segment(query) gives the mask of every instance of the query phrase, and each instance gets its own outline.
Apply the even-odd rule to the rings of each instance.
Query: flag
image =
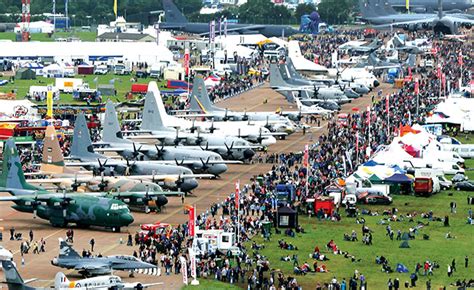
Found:
[[[446,75],[443,73],[441,76],[442,85],[443,89],[446,89]]]
[[[458,55],[458,64],[461,66],[463,66],[463,55],[461,50]]]
[[[184,60],[185,75],[188,76],[189,74],[189,67],[190,63],[189,62],[190,58],[190,54],[189,49],[185,49]]]
[[[415,95],[418,95],[419,93],[419,81],[417,77],[415,80],[415,84],[414,91]]]
[[[240,180],[238,180],[235,184],[235,195],[234,200],[235,198],[235,206],[238,211],[239,209],[239,202],[240,204],[239,200],[240,196],[239,197],[240,189]]]
[[[355,147],[357,153],[359,150],[359,134],[360,133],[356,132],[356,142]]]
[[[51,119],[52,119],[53,115],[53,93],[51,89],[49,89],[48,88],[47,95],[47,112],[46,116]],[[49,88],[49,86],[47,87]]]
[[[224,18],[224,34],[226,38],[227,36],[227,18]]]
[[[411,67],[408,67],[408,71],[410,82],[412,79],[412,71]]]
[[[438,65],[437,70],[437,78],[440,79],[441,79],[441,65]]]
[[[308,167],[309,163],[309,147],[307,143],[305,146],[304,152],[304,156],[303,165],[304,167]]]
[[[184,207],[188,210],[188,232],[189,236],[193,237],[195,234],[195,220],[194,216],[195,214],[195,210],[194,206],[188,206],[190,205]]]
[[[314,63],[317,64],[319,64],[319,56],[317,55],[315,55],[314,59]]]
[[[117,0],[114,0],[114,4],[113,9],[116,19],[117,17],[117,8],[118,8],[117,4]]]
[[[406,0],[405,6],[407,11],[408,9],[409,11],[410,6],[410,2],[409,4],[410,0]]]
[[[385,103],[386,109],[386,113],[389,114],[389,97],[387,94],[386,99],[386,105]]]
[[[182,268],[181,268],[183,284],[188,285],[188,278],[187,263],[186,259],[182,256],[180,256],[180,260]]]

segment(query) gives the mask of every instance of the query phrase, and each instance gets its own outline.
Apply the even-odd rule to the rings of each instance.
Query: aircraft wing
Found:
[[[138,282],[134,283],[123,283],[124,289],[137,289]],[[144,284],[140,283],[140,284],[142,287],[143,288],[148,288],[159,285],[163,285],[165,283],[161,282],[157,282],[155,283]]]
[[[265,28],[265,25],[250,25],[248,26],[244,26],[236,28],[228,29],[227,30],[228,34],[230,31],[230,33],[234,32],[243,33],[252,31],[254,32],[257,30]],[[209,32],[205,32],[198,35],[202,36],[206,36],[209,35]]]
[[[444,19],[448,19],[458,24],[468,24],[472,25],[474,24],[474,20],[473,20],[466,18],[459,17],[450,15],[447,15],[442,18]]]
[[[388,24],[376,25],[372,26],[377,29],[378,28],[382,28],[399,27],[409,25],[413,25],[429,23],[431,24],[433,21],[439,19],[436,17],[431,17],[429,18],[422,19],[407,21],[399,22],[395,22]]]
[[[102,269],[110,269],[110,267],[108,264],[96,263],[87,262],[89,263],[80,262],[80,260],[74,267],[74,268],[76,271],[85,270],[90,271]]]
[[[177,179],[179,178],[184,179],[195,178],[199,179],[208,178],[214,178],[215,176],[211,174],[194,174],[176,175],[171,174],[169,175],[133,175],[127,176],[127,179],[133,179],[140,180],[144,179],[151,180],[156,180]]]
[[[191,159],[187,159],[185,160],[177,160],[179,161],[173,160],[153,160],[152,162],[164,164],[171,164],[175,165],[177,163],[185,165],[189,165],[193,164],[197,162],[201,162],[201,160],[197,159],[189,160]],[[243,162],[242,161],[232,160],[211,160],[207,161],[206,159],[203,159],[204,163],[212,165],[213,164],[243,164]]]

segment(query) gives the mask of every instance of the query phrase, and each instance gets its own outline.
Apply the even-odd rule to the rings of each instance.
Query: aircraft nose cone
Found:
[[[249,148],[247,149],[245,149],[243,153],[244,157],[244,159],[248,159],[252,158],[255,154],[255,151]]]
[[[158,196],[156,201],[156,205],[160,207],[166,205],[168,203],[168,199],[164,196]]]
[[[134,219],[132,215],[128,213],[125,213],[120,215],[120,222],[123,224],[128,226],[129,225],[132,223],[133,223]]]
[[[181,185],[181,190],[185,192],[189,192],[198,187],[198,181],[196,179],[192,178],[193,179],[186,179]]]
[[[219,175],[225,172],[228,168],[226,164],[215,164],[209,168],[209,173],[215,175]]]
[[[380,84],[381,83],[377,80],[375,80],[374,83],[374,87],[378,87]]]

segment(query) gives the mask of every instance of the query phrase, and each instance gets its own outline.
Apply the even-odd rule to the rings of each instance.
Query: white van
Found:
[[[466,144],[464,145],[452,145],[451,148],[453,152],[457,153],[460,157],[465,158],[474,158],[474,145]]]

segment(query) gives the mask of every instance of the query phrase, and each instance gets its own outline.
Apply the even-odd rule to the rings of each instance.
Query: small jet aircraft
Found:
[[[144,262],[132,256],[122,255],[87,258],[81,257],[68,243],[61,239],[59,239],[60,244],[59,255],[51,261],[52,265],[63,268],[77,270],[82,275],[86,277],[109,274],[113,271],[134,271],[140,269],[157,269],[158,266]]]

